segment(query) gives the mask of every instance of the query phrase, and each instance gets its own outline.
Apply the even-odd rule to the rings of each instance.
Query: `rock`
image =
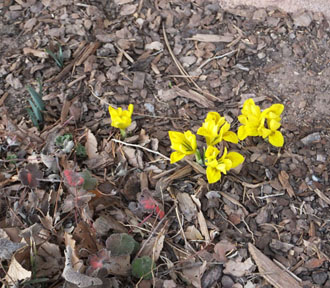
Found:
[[[312,278],[315,283],[321,285],[325,283],[328,277],[327,273],[323,271],[314,271],[312,274]]]
[[[252,19],[258,21],[265,21],[266,17],[267,17],[267,13],[265,9],[259,9],[255,11],[253,15]]]
[[[317,154],[317,156],[316,160],[320,162],[326,162],[326,156],[323,154]]]
[[[230,276],[226,275],[224,275],[221,280],[222,287],[225,288],[231,288],[234,284],[234,282]]]
[[[320,133],[319,132],[315,132],[315,133],[310,134],[305,137],[301,139],[301,141],[304,145],[308,145],[314,142],[319,142],[321,139]]]
[[[293,14],[292,17],[294,21],[294,24],[297,26],[308,27],[311,23],[313,19],[311,14],[308,12],[303,12],[305,13]]]

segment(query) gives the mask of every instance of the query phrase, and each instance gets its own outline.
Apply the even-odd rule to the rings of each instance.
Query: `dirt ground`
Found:
[[[223,9],[218,1],[116,0],[110,1],[40,0],[4,0],[0,5],[0,76],[0,190],[0,276],[5,286],[20,283],[20,287],[248,287],[330,287],[329,257],[330,251],[329,127],[330,123],[330,23],[322,14],[308,11],[292,14],[273,8],[244,7]],[[217,184],[207,184],[204,167],[197,166],[190,158],[175,165],[168,162],[171,151],[168,131],[197,131],[209,111],[216,111],[226,118],[235,132],[239,125],[237,119],[244,101],[252,97],[263,109],[277,103],[285,104],[281,131],[286,141],[282,148],[276,148],[259,138],[247,139],[236,145],[227,142],[228,147],[244,154],[245,161],[241,168],[227,174]],[[129,104],[134,104],[133,122],[123,143],[117,130],[110,125],[108,104],[126,109]],[[26,110],[31,104],[28,84],[38,91],[38,78],[42,83],[42,97],[45,107],[39,129],[34,126]],[[154,266],[152,274],[135,272],[145,266],[138,260],[150,258]],[[63,67],[59,67],[46,50],[56,52],[63,50]]]

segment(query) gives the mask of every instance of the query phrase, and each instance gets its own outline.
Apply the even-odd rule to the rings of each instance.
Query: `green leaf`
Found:
[[[87,191],[94,190],[97,185],[97,179],[93,177],[92,177],[91,173],[87,170],[84,170],[81,174],[81,175],[84,179],[84,181],[83,188]]]
[[[63,135],[57,136],[55,142],[56,146],[63,148],[63,146],[66,140],[67,141],[72,140],[73,138],[72,134],[65,134]]]
[[[80,158],[86,158],[87,156],[86,148],[82,145],[83,144],[78,143],[75,149],[76,153],[76,156]]]
[[[29,103],[31,106],[33,112],[39,123],[42,123],[43,121],[43,117],[40,110],[36,106],[30,99],[28,99]]]
[[[37,93],[34,88],[29,85],[28,84],[27,89],[31,96],[35,104],[39,109],[40,111],[44,111],[45,110],[45,106],[43,101],[41,97],[41,94]]]
[[[110,236],[106,241],[106,245],[107,249],[111,251],[111,255],[113,256],[130,255],[138,251],[139,247],[139,243],[135,241],[133,237],[125,233],[115,233]]]
[[[29,115],[32,122],[34,126],[38,128],[40,131],[40,127],[37,119],[33,112],[30,108],[26,108],[27,112]]]
[[[155,265],[152,260],[149,256],[142,256],[144,257],[134,259],[132,263],[132,275],[137,278],[142,278],[148,280],[152,278],[152,271],[155,267]]]
[[[50,50],[51,49],[46,48],[45,50],[53,59],[60,68],[63,68],[63,58],[61,58],[59,58],[59,55],[57,55]],[[63,56],[62,57],[64,56],[63,55],[62,53],[58,53],[61,55]]]

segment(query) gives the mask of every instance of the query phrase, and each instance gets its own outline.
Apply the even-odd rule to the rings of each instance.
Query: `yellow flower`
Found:
[[[230,124],[226,121],[224,117],[222,117],[216,112],[209,112],[202,126],[198,129],[197,134],[203,136],[206,140],[208,146],[212,146],[217,144],[223,140],[234,143],[238,143],[238,139],[236,134],[234,132],[230,131],[229,132],[230,126]]]
[[[236,167],[244,162],[244,157],[239,153],[235,152],[231,152],[227,153],[227,149],[225,146],[223,154],[220,159],[216,159],[220,151],[216,148],[212,146],[209,146],[205,153],[206,162],[205,160],[206,167],[207,165],[206,172],[207,178],[209,183],[215,183],[221,179],[221,173],[226,174],[231,169]]]
[[[238,120],[243,125],[238,128],[238,139],[243,140],[249,136],[260,136],[264,138],[264,139],[268,137],[268,141],[274,146],[278,147],[282,147],[284,143],[284,139],[282,133],[278,129],[280,128],[281,114],[284,109],[284,105],[280,104],[274,104],[268,108],[261,112],[259,106],[255,105],[253,99],[249,99],[245,101],[242,111],[242,115],[238,116]],[[268,123],[266,128],[265,123]]]
[[[131,117],[133,112],[134,107],[133,104],[129,104],[128,109],[129,110],[122,110],[121,106],[117,109],[114,108],[109,105],[108,109],[111,117],[111,126],[121,129],[125,129],[130,126],[132,121]]]
[[[190,130],[187,131],[183,133],[175,131],[169,131],[169,136],[171,143],[171,148],[176,151],[172,152],[170,157],[171,161],[171,165],[172,164],[179,161],[187,155],[195,154],[197,147],[196,137]]]

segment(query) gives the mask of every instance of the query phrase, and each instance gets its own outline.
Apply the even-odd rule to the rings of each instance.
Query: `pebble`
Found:
[[[267,55],[263,52],[261,52],[257,54],[258,58],[261,59],[265,58],[266,56]]]
[[[326,156],[323,154],[317,154],[317,161],[322,162],[326,162]]]
[[[315,133],[310,134],[305,137],[301,139],[301,141],[304,145],[308,145],[312,143],[312,142],[316,142],[321,140],[321,137],[319,132],[315,132]]]
[[[221,280],[222,287],[225,288],[231,288],[234,284],[234,282],[230,276],[226,275],[224,275]]]
[[[315,283],[321,285],[325,283],[328,277],[327,273],[323,271],[314,271],[312,274],[312,278]]]
[[[310,13],[308,12],[303,12],[305,13],[296,14],[292,16],[293,20],[294,20],[294,24],[297,26],[306,27],[310,25],[313,19]]]

